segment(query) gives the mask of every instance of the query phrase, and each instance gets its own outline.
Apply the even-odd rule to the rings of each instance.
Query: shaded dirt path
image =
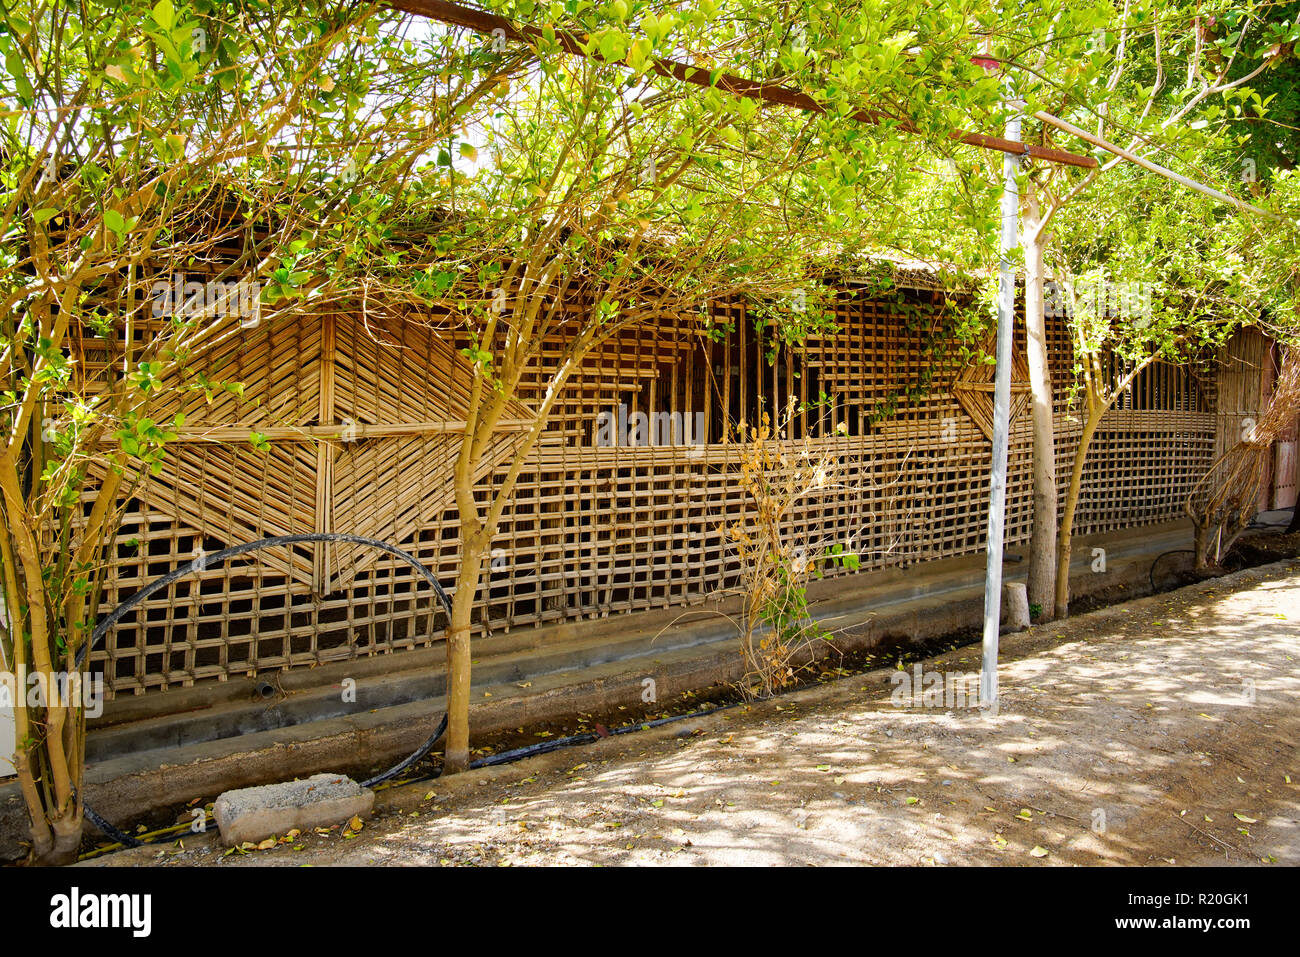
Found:
[[[992,718],[975,708],[901,708],[891,701],[891,671],[874,671],[754,706],[545,756],[515,765],[383,792],[380,813],[357,835],[309,833],[269,850],[226,854],[211,837],[113,855],[101,864],[164,863],[175,865],[676,864],[1300,864],[1300,560],[1248,571],[1003,638],[1001,713]],[[977,646],[923,662],[925,671],[968,674],[979,669]]]

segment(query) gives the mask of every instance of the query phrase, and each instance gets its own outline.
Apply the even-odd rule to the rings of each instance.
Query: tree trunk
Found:
[[[53,836],[53,843],[41,853],[33,853],[32,863],[41,866],[63,866],[76,863],[81,844],[83,825],[82,805],[77,801],[59,818],[52,822]]]
[[[457,773],[467,769],[469,758],[469,712],[471,677],[471,631],[472,615],[480,580],[483,549],[477,538],[462,535],[463,552],[452,602],[452,612],[446,639],[447,707],[448,723],[445,740],[444,773]]]
[[[1194,544],[1195,558],[1194,567],[1197,572],[1205,571],[1209,566],[1209,558],[1208,554],[1210,533],[1212,525],[1208,518],[1207,521],[1195,523]]]
[[[1099,424],[1102,413],[1094,411],[1097,405],[1090,399],[1088,403],[1089,409],[1080,440],[1074,457],[1070,480],[1066,494],[1059,535],[1055,591],[1055,614],[1057,618],[1066,618],[1068,614],[1072,526],[1080,495],[1083,470],[1090,444]]]
[[[1024,246],[1026,262],[1025,312],[1026,328],[1026,353],[1032,401],[1033,445],[1033,518],[1029,557],[1027,591],[1030,604],[1039,608],[1039,621],[1053,618],[1056,604],[1053,590],[1056,577],[1057,543],[1057,496],[1052,389],[1048,361],[1044,307],[1043,238],[1039,230],[1041,220],[1037,192],[1032,182],[1026,193],[1026,207],[1024,213]]]

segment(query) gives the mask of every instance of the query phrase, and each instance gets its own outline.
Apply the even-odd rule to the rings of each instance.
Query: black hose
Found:
[[[143,842],[121,831],[104,819],[88,805],[83,804],[83,812],[85,817],[110,839],[127,847],[143,847]]]
[[[537,743],[486,757],[470,764],[468,769],[473,770],[509,763],[525,758],[552,752],[567,747],[590,743],[599,739],[600,735],[590,732],[584,733]],[[610,735],[626,734],[639,730],[644,730],[681,720],[709,715],[736,706],[740,702],[663,718],[648,722],[642,722],[611,729]]]
[[[389,780],[393,778],[416,763],[428,754],[447,728],[449,717],[445,711],[443,716],[433,734],[414,752],[400,763],[381,773],[363,782],[360,786],[369,788]]]
[[[488,756],[471,763],[467,770],[476,770],[505,764],[598,740],[600,735],[586,731],[586,733],[554,739]],[[716,707],[610,729],[609,736],[626,734],[648,729],[683,720],[705,716],[735,707],[744,702],[734,702]],[[89,807],[82,806],[86,816],[110,838],[129,847],[138,847],[150,844],[168,843],[174,838],[167,836],[142,841],[125,834],[105,821]],[[414,763],[414,758],[409,758],[393,769],[363,784],[368,786],[390,777]],[[431,774],[403,783],[416,783],[435,779],[441,775],[441,768]],[[436,734],[441,734],[446,721],[446,715]]]
[[[1156,593],[1157,591],[1154,575],[1157,563],[1166,556],[1175,554],[1188,553],[1195,554],[1195,549],[1174,549],[1159,554],[1152,562],[1149,573],[1149,578],[1152,594]]]
[[[312,542],[340,542],[374,547],[407,561],[432,587],[450,617],[451,602],[441,585],[428,569],[413,556],[398,548],[380,540],[342,533],[303,533],[266,538],[221,550],[195,559],[176,568],[140,589],[97,624],[89,639],[78,652],[75,664],[78,671],[83,667],[88,653],[109,629],[137,605],[160,590],[194,572],[205,569],[214,563],[222,564],[230,558],[271,547]]]
[[[87,642],[79,649],[75,661],[75,670],[80,672],[92,648],[107,634],[108,630],[145,599],[188,575],[214,564],[222,564],[230,558],[271,547],[314,542],[340,542],[373,547],[404,560],[432,586],[449,618],[451,613],[451,602],[438,580],[421,562],[409,553],[386,542],[366,537],[340,533],[303,533],[266,538],[228,548],[195,559],[177,567],[137,591],[98,623]],[[363,783],[362,787],[370,787],[394,777],[426,756],[446,730],[449,716],[445,713],[434,732],[418,749],[400,763]],[[128,847],[140,847],[141,842],[125,834],[106,821],[88,805],[83,804],[83,813],[93,824],[111,838]]]

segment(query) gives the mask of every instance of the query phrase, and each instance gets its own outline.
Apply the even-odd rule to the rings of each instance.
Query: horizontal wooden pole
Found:
[[[177,443],[196,443],[242,444],[248,442],[251,433],[256,432],[270,442],[305,442],[331,439],[346,442],[368,438],[397,437],[411,435],[464,432],[466,424],[462,419],[391,424],[309,425],[294,427],[280,427],[224,426],[188,428],[177,430]],[[495,432],[526,432],[534,425],[530,419],[502,419],[497,424]],[[113,444],[117,440],[105,439],[102,444]]]
[[[952,387],[952,391],[994,392],[995,388],[995,382],[957,382]],[[1030,388],[1030,383],[1022,381],[1013,381],[1010,388],[1014,392],[1028,392]]]

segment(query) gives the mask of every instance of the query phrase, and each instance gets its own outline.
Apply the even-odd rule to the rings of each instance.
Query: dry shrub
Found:
[[[797,660],[816,643],[829,640],[808,612],[806,588],[824,561],[857,568],[858,558],[838,544],[827,549],[815,542],[808,528],[797,520],[796,505],[810,495],[828,489],[833,481],[835,462],[831,455],[813,452],[807,440],[800,444],[785,440],[786,429],[797,410],[793,401],[774,425],[765,411],[758,425],[739,424],[733,436],[741,448],[740,462],[732,467],[738,485],[747,493],[750,505],[742,519],[720,528],[724,536],[735,548],[741,564],[742,615],[739,624],[741,648],[746,668],[740,691],[748,698],[768,698],[795,681]]]
[[[1218,562],[1253,519],[1260,486],[1272,464],[1271,449],[1274,443],[1290,430],[1300,412],[1300,350],[1291,347],[1285,354],[1269,402],[1252,427],[1243,434],[1242,439],[1217,459],[1188,495],[1183,507],[1195,525],[1196,568],[1202,568]]]

